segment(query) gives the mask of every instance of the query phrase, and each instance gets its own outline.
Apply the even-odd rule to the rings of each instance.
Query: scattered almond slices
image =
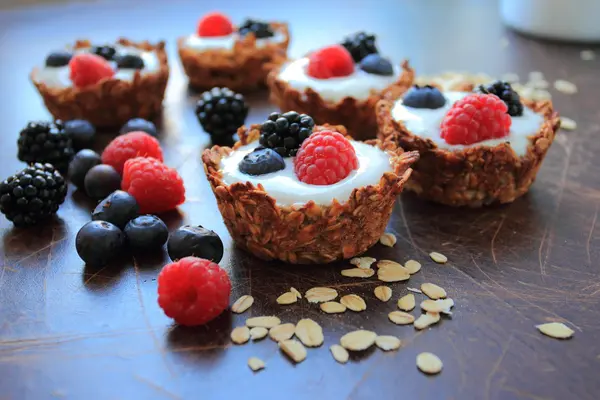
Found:
[[[295,325],[292,323],[287,323],[279,325],[274,327],[269,330],[269,337],[273,340],[277,342],[290,339],[294,336],[295,330]]]
[[[384,233],[380,238],[379,240],[382,245],[389,247],[393,247],[396,243],[397,241],[396,236],[390,233]]]
[[[576,85],[571,82],[564,80],[559,80],[561,79],[554,81],[554,88],[558,91],[565,94],[572,94],[577,93],[578,90]]]
[[[561,116],[560,119],[561,124],[560,127],[562,129],[572,131],[576,129],[577,128],[577,124],[574,120],[564,116]]]
[[[413,324],[416,330],[421,330],[425,329],[435,324],[440,321],[440,314],[438,313],[426,312],[428,313],[423,314],[416,319]]]
[[[340,300],[340,303],[345,306],[349,309],[353,311],[358,312],[366,310],[367,306],[364,300],[359,296],[355,294],[344,295]]]
[[[380,301],[385,302],[389,301],[392,295],[392,290],[390,287],[382,285],[383,286],[379,286],[374,289],[374,294]]]
[[[254,298],[250,295],[244,295],[235,301],[231,307],[231,311],[234,313],[242,313],[249,309],[252,304],[253,304],[254,300]]]
[[[349,354],[347,350],[345,348],[338,344],[334,344],[330,346],[330,352],[331,352],[334,359],[338,362],[343,364],[347,362],[349,358]]]
[[[377,336],[378,335],[374,332],[366,330],[358,330],[345,334],[340,340],[340,344],[346,349],[352,351],[362,351],[367,349],[373,345]]]
[[[346,277],[363,278],[368,278],[372,277],[375,273],[374,269],[352,268],[350,269],[345,269],[341,271],[341,275]]]
[[[328,301],[330,302],[325,302],[320,304],[320,309],[324,312],[330,314],[338,313],[342,313],[346,311],[347,307],[344,305],[338,302],[332,301]]]
[[[281,324],[281,320],[275,316],[260,316],[258,317],[253,317],[246,320],[246,325],[250,328],[257,327],[261,327],[269,329]]]
[[[233,329],[230,335],[232,341],[236,344],[243,344],[247,342],[250,338],[250,331],[248,327],[246,326],[240,326],[242,327],[237,327]]]
[[[269,331],[269,330],[263,327],[255,327],[251,329],[250,328],[249,334],[250,332],[250,337],[253,341],[257,341],[262,339],[266,337],[268,335]]]
[[[414,309],[416,304],[414,294],[410,293],[409,293],[399,299],[397,303],[398,308],[403,311],[410,311]]]
[[[298,298],[296,294],[290,291],[291,292],[288,292],[284,293],[277,298],[277,303],[281,305],[288,305],[297,302]]]
[[[372,264],[376,261],[376,259],[372,257],[355,257],[350,260],[350,263],[355,266],[362,269],[370,269]]]
[[[302,319],[295,325],[295,334],[298,338],[305,346],[310,347],[318,347],[322,345],[324,341],[323,331],[320,325],[311,319]]]
[[[376,346],[380,348],[381,350],[386,351],[397,350],[401,345],[401,340],[394,336],[388,335],[381,335],[376,337],[375,342]]]
[[[291,287],[290,290],[290,292],[295,294],[298,299],[302,299],[302,295],[301,294],[298,290],[293,287]]]
[[[420,263],[417,261],[411,259],[405,262],[404,267],[409,273],[411,275],[415,274],[420,271],[421,267],[422,267]]]
[[[400,325],[407,325],[411,324],[415,321],[415,317],[412,315],[408,313],[401,311],[393,311],[388,314],[388,316],[389,320],[395,324]]]
[[[265,362],[260,359],[256,357],[251,357],[248,361],[248,365],[252,370],[252,371],[256,372],[265,368]]]
[[[441,313],[442,311],[446,311],[447,309],[443,303],[439,303],[440,300],[435,300],[427,299],[423,301],[422,301],[420,305],[421,309],[427,312],[436,313]]]
[[[573,330],[564,324],[559,322],[553,322],[537,325],[535,326],[540,332],[547,336],[558,339],[567,339],[571,338],[574,334],[574,330]]]
[[[389,265],[384,267],[379,267],[377,273],[378,279],[384,282],[394,282],[405,281],[410,279],[410,275],[404,267],[400,266],[393,266]]]
[[[447,296],[447,294],[445,290],[441,287],[435,284],[431,283],[423,283],[421,286],[421,291],[432,300],[435,300],[448,297]]]
[[[443,365],[442,361],[435,355],[428,352],[424,352],[417,355],[416,360],[416,364],[419,370],[427,374],[436,374],[442,371]]]
[[[407,290],[410,292],[421,294],[424,293],[419,289],[409,287],[407,287]]]
[[[430,258],[435,262],[439,264],[445,264],[448,260],[446,256],[438,252],[432,252],[430,253],[429,254]]]
[[[299,363],[306,359],[307,353],[305,348],[302,343],[293,339],[289,339],[291,340],[286,340],[279,342],[278,346],[287,356],[295,362]]]
[[[339,295],[335,289],[324,287],[315,287],[308,290],[305,294],[305,298],[311,303],[317,303],[330,301],[335,299]]]

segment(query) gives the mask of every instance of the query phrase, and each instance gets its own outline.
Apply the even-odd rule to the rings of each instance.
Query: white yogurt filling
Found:
[[[448,91],[443,93],[446,98],[446,103],[443,107],[436,109],[422,109],[405,106],[402,99],[398,100],[392,109],[392,116],[396,121],[400,121],[413,134],[422,138],[430,139],[437,147],[454,151],[476,146],[483,146],[492,147],[507,142],[520,158],[527,153],[527,149],[531,142],[529,137],[536,134],[544,121],[543,116],[524,106],[523,116],[511,116],[512,123],[510,128],[509,135],[503,138],[491,139],[468,145],[458,145],[448,144],[441,136],[440,124],[453,104],[471,93],[463,92]]]
[[[155,51],[144,51],[134,47],[115,45],[116,52],[115,56],[125,54],[131,54],[140,56],[144,62],[144,68],[140,70],[129,68],[121,68],[117,69],[116,63],[110,62],[116,72],[112,78],[127,81],[132,81],[136,71],[140,71],[142,75],[156,72],[160,70],[160,61]],[[38,68],[35,77],[36,80],[45,84],[51,87],[71,87],[73,84],[70,78],[70,67],[68,65],[60,67],[53,67],[45,66]],[[75,54],[89,52],[89,48],[82,48],[75,50],[68,48],[67,50],[71,51]]]
[[[372,91],[380,92],[397,81],[401,72],[399,67],[394,66],[394,74],[390,76],[384,76],[368,73],[362,70],[356,65],[354,71],[351,75],[343,77],[336,77],[328,79],[317,79],[312,77],[307,74],[307,69],[309,62],[309,58],[301,58],[283,66],[279,74],[278,79],[287,82],[289,86],[301,92],[309,88],[315,91],[325,100],[334,103],[336,103],[347,97],[353,98],[359,100],[364,100],[368,99]]]
[[[355,188],[378,184],[384,173],[392,170],[390,156],[385,152],[373,146],[360,142],[350,141],[355,150],[358,159],[359,167],[343,180],[332,185],[312,185],[301,182],[297,177],[294,171],[294,158],[285,158],[285,169],[264,175],[254,176],[245,174],[240,171],[238,165],[243,158],[257,147],[258,143],[254,142],[239,148],[228,156],[222,159],[220,166],[224,182],[228,185],[239,182],[249,182],[256,186],[260,183],[269,195],[275,199],[278,205],[284,206],[305,204],[311,200],[320,205],[330,204],[336,198],[341,204],[346,202]]]
[[[183,47],[199,51],[215,49],[228,50],[233,50],[236,42],[243,38],[236,32],[231,34],[226,36],[212,37],[201,37],[196,34],[192,34],[186,37],[183,42]],[[264,38],[256,38],[256,46],[259,48],[265,47],[268,43],[281,43],[285,41],[285,35],[278,31],[274,31],[274,35],[272,37]]]

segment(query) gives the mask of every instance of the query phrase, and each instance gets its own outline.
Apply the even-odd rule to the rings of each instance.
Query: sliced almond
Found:
[[[423,352],[418,355],[416,359],[416,364],[419,370],[427,374],[436,374],[442,371],[443,365],[442,361],[435,355],[431,353],[427,352]]]
[[[385,246],[389,247],[393,247],[396,243],[397,241],[396,236],[390,233],[384,233],[380,238],[380,243]]]
[[[380,267],[377,272],[379,280],[386,282],[392,282],[405,281],[410,279],[410,275],[407,270],[403,267],[398,267],[389,266],[385,267]]]
[[[415,307],[415,298],[414,294],[410,293],[402,297],[398,300],[397,305],[400,310],[406,311],[410,311],[414,309]]]
[[[355,266],[362,269],[367,269],[371,268],[371,266],[376,260],[375,258],[371,257],[355,257],[350,260],[350,263]]]
[[[431,252],[429,255],[432,260],[437,263],[442,264],[446,263],[448,260],[446,256],[438,252]]]
[[[377,266],[378,268],[391,267],[395,267],[404,268],[401,264],[395,261],[391,260],[383,259],[384,260],[380,260],[377,262]]]
[[[249,295],[244,295],[242,296],[236,300],[231,307],[231,311],[234,313],[242,313],[248,309],[250,308],[254,301],[253,297]]]
[[[560,128],[562,129],[572,131],[576,129],[577,127],[577,122],[572,119],[561,115],[560,120],[561,123]]]
[[[276,300],[278,304],[283,305],[287,305],[295,303],[298,299],[297,295],[291,292],[286,292],[279,296]]]
[[[375,273],[376,272],[372,269],[353,268],[351,269],[346,269],[341,271],[341,275],[347,277],[363,278],[367,278],[372,277]]]
[[[243,344],[247,342],[250,338],[250,331],[248,327],[246,326],[240,326],[242,327],[237,327],[233,329],[230,335],[232,341],[236,344]]]
[[[301,299],[302,297],[301,293],[296,289],[293,287],[291,287],[290,290],[290,292],[294,293],[298,299]]]
[[[330,350],[334,359],[338,362],[343,364],[347,362],[349,358],[349,354],[347,350],[339,344],[335,344],[330,346]]]
[[[269,330],[263,327],[255,327],[251,329],[250,330],[250,337],[253,341],[257,341],[262,339],[266,337],[268,335],[269,331]]]
[[[547,323],[539,325],[536,325],[536,327],[539,331],[545,335],[553,338],[562,339],[566,339],[570,338],[574,335],[574,331],[563,323],[555,322],[550,322],[552,323]]]
[[[439,313],[434,313],[428,312],[424,314],[423,314],[416,319],[413,324],[415,328],[415,329],[420,330],[424,329],[439,322],[440,318],[440,317]]]
[[[431,299],[435,300],[448,297],[447,296],[447,294],[445,290],[439,286],[435,284],[431,283],[423,283],[421,286],[421,291],[427,296]]]
[[[307,353],[305,348],[302,343],[293,339],[289,339],[291,340],[286,340],[279,342],[279,348],[291,359],[295,362],[299,363],[306,359]]]
[[[311,303],[327,302],[335,299],[338,294],[336,290],[331,288],[323,287],[315,287],[308,290],[305,294],[306,299]]]
[[[415,321],[415,317],[412,315],[408,313],[401,311],[393,311],[388,314],[388,316],[389,320],[395,324],[400,325],[407,325],[411,324]]]
[[[375,342],[377,335],[376,333],[371,331],[365,330],[357,330],[346,334],[340,339],[340,343],[345,349],[353,351],[360,351],[365,350],[372,346]]]
[[[302,319],[295,325],[295,334],[305,346],[310,347],[317,347],[322,345],[324,341],[323,331],[320,325],[311,319]]]
[[[269,330],[269,337],[273,340],[277,342],[290,339],[293,337],[295,330],[295,325],[292,323],[287,323],[279,325],[274,327]]]
[[[454,302],[451,298],[448,298],[444,299],[439,299],[434,301],[439,304],[440,304],[442,309],[441,313],[445,314],[450,315],[452,314],[451,310],[454,306]]]
[[[342,304],[352,311],[358,312],[366,310],[367,306],[364,300],[359,296],[355,294],[349,294],[341,297],[340,302]]]
[[[251,357],[248,361],[248,366],[255,372],[261,370],[265,368],[265,362],[260,359],[256,357]]]
[[[344,305],[338,302],[331,301],[329,302],[321,303],[320,306],[321,310],[327,313],[331,314],[338,313],[342,313],[346,311],[347,307]]]
[[[423,301],[422,301],[420,305],[421,309],[427,312],[438,313],[442,312],[442,311],[446,310],[446,308],[442,303],[438,303],[439,300],[435,300],[427,299]]]
[[[560,92],[564,93],[565,94],[572,94],[577,93],[578,90],[576,85],[571,82],[564,80],[556,80],[554,83],[554,88]]]
[[[401,340],[394,336],[388,335],[380,335],[375,339],[375,343],[377,347],[384,351],[388,351],[395,350],[399,348],[401,344]]]
[[[422,291],[420,289],[408,287],[407,286],[407,290],[410,292],[422,294]]]
[[[411,259],[405,262],[404,266],[411,275],[415,274],[420,271],[421,267],[421,264],[417,261]]]
[[[390,287],[386,286],[379,286],[374,289],[374,294],[377,298],[383,302],[385,302],[389,301],[392,295],[392,290]]]
[[[263,327],[269,329],[280,324],[281,322],[279,318],[275,316],[261,316],[257,317],[253,317],[246,320],[246,325],[251,328],[256,327]]]

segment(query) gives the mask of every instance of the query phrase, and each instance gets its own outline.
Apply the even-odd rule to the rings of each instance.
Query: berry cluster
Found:
[[[508,82],[497,81],[487,85],[479,85],[475,90],[475,92],[485,94],[493,94],[500,98],[508,106],[508,114],[511,116],[521,116],[523,113],[523,105],[518,94]]]
[[[210,134],[214,143],[219,144],[230,142],[232,136],[245,121],[248,114],[249,109],[242,95],[234,92],[227,88],[215,88],[203,93],[196,106],[196,114],[199,121],[205,131]]]
[[[378,50],[375,43],[376,41],[376,36],[372,34],[368,34],[364,32],[358,32],[354,34],[347,37],[343,40],[342,44],[348,51],[351,55],[354,61],[358,63],[369,54],[377,54]]]
[[[238,32],[241,36],[245,36],[249,34],[249,33],[253,33],[257,39],[269,38],[274,36],[274,32],[269,23],[261,21],[251,19],[247,19],[242,25],[238,27]]]
[[[311,134],[315,124],[313,119],[309,116],[305,114],[299,114],[293,110],[282,114],[274,112],[270,114],[268,120],[263,123],[260,128],[261,133],[259,143],[263,146],[274,150],[283,157],[294,157],[302,144]]]

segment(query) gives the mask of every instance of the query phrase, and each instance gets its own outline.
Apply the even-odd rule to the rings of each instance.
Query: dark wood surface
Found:
[[[41,62],[48,51],[81,36],[103,41],[126,35],[133,39],[168,40],[172,69],[164,109],[161,138],[167,163],[178,168],[186,184],[188,201],[177,211],[163,216],[172,228],[185,223],[202,224],[220,233],[227,250],[221,265],[229,271],[233,282],[232,300],[243,294],[253,294],[256,304],[244,315],[225,314],[209,326],[192,329],[174,326],[156,304],[156,277],[167,257],[98,270],[85,267],[73,249],[76,231],[88,220],[92,202],[71,189],[56,222],[30,230],[17,230],[0,217],[2,264],[0,271],[0,399],[178,399],[182,398],[391,399],[596,399],[600,397],[600,283],[599,242],[600,169],[599,61],[580,61],[581,46],[537,42],[503,30],[493,1],[400,2],[306,1],[210,2],[129,1],[47,7],[0,13],[0,122],[0,171],[3,178],[23,168],[16,158],[16,137],[27,121],[49,117],[27,76],[32,65]],[[561,78],[576,82],[580,92],[572,97],[553,92],[557,110],[579,122],[577,131],[558,135],[529,194],[511,205],[475,210],[454,209],[421,202],[406,193],[398,203],[388,227],[399,239],[393,250],[377,245],[367,253],[378,258],[420,260],[425,267],[407,284],[393,284],[393,300],[384,305],[373,297],[374,280],[359,281],[339,276],[342,265],[303,267],[261,262],[233,247],[201,168],[200,152],[209,142],[192,114],[196,95],[189,92],[174,49],[176,36],[191,33],[200,14],[219,8],[238,21],[247,16],[289,20],[293,37],[290,55],[299,55],[318,46],[335,42],[354,30],[363,29],[378,33],[381,50],[397,61],[407,56],[420,74],[452,69],[491,73],[541,71],[551,80]],[[291,322],[310,316],[323,325],[327,341],[322,348],[309,350],[307,360],[296,367],[283,357],[270,339],[237,347],[229,343],[229,331],[250,316],[270,314]],[[389,323],[386,316],[407,286],[417,287],[426,280],[442,285],[456,302],[454,316],[423,332]],[[335,287],[343,294],[358,293],[367,299],[368,311],[328,317],[305,301],[289,306],[276,306],[275,298],[292,286],[304,291],[316,285]],[[353,357],[347,365],[338,365],[327,350],[343,333],[360,327],[399,336],[405,344],[398,352],[386,353],[377,350]],[[563,321],[575,330],[575,337],[565,342],[542,336],[533,326],[550,321]],[[429,350],[444,360],[444,370],[439,376],[427,377],[416,370],[415,356]],[[250,122],[260,122],[272,109],[264,93],[251,96]],[[245,364],[250,355],[265,359],[268,368],[255,376]],[[444,252],[451,261],[443,267],[428,261],[428,251]],[[112,138],[107,133],[98,138],[98,149]],[[509,47],[501,47],[502,38],[509,39]]]

